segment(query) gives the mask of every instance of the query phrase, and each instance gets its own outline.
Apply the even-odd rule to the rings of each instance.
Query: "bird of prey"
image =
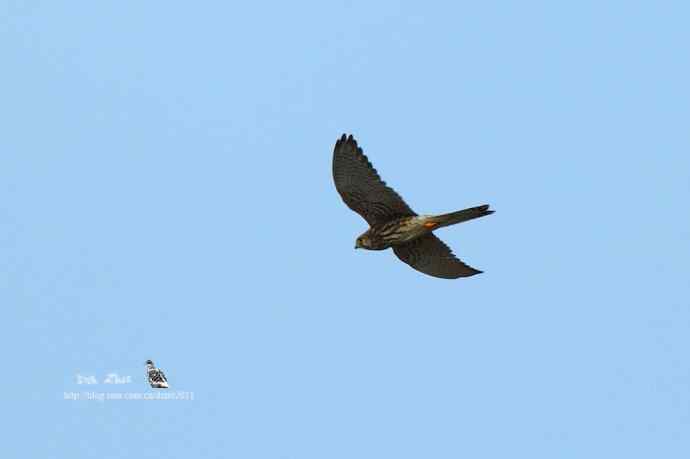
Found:
[[[455,256],[449,247],[432,233],[437,229],[492,214],[488,205],[483,205],[445,214],[435,215],[417,215],[394,190],[382,180],[352,136],[343,135],[335,144],[333,159],[333,175],[336,189],[347,206],[365,219],[371,228],[357,238],[355,247],[371,250],[380,250],[391,248],[399,259],[418,271],[434,277],[452,279],[471,276],[482,272],[463,263]]]
[[[169,387],[166,376],[161,369],[155,367],[152,360],[147,360],[146,363],[147,376],[147,380],[152,388],[161,388],[165,389]]]

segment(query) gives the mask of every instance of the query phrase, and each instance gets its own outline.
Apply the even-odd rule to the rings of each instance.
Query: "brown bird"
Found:
[[[357,238],[355,248],[362,248],[370,250],[380,250],[392,248],[398,258],[420,272],[436,277],[452,279],[471,276],[482,272],[463,263],[454,255],[449,247],[432,233],[437,229],[492,214],[488,205],[484,205],[441,215],[417,215],[404,201],[399,195],[382,180],[352,136],[343,135],[335,144],[333,159],[333,175],[336,189],[348,207],[362,216],[371,227]]]

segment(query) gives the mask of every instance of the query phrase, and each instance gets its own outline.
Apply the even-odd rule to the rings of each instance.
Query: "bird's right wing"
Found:
[[[450,279],[462,277],[468,277],[482,272],[471,267],[463,263],[453,254],[451,249],[437,237],[433,233],[429,233],[406,244],[392,247],[398,258],[409,265],[416,270],[435,277]]]
[[[348,207],[362,216],[371,226],[389,221],[396,218],[416,215],[398,194],[382,180],[352,136],[347,137],[344,135],[336,142],[333,157],[333,175],[336,189]]]

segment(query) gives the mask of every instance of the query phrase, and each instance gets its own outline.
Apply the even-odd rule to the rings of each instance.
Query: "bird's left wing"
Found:
[[[352,136],[347,137],[344,135],[336,142],[333,157],[333,175],[336,189],[348,207],[362,216],[371,226],[389,221],[397,218],[416,215],[400,196],[382,180]]]
[[[432,233],[428,234],[405,244],[393,247],[394,252],[398,258],[409,265],[414,269],[434,277],[450,279],[473,276],[482,272],[471,267],[465,264],[456,257],[448,246]]]

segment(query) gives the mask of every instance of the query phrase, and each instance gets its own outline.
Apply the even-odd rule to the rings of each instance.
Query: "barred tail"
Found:
[[[489,205],[483,205],[445,214],[439,215],[432,218],[432,221],[437,224],[434,229],[452,225],[488,215],[489,215],[495,212],[489,209]]]

